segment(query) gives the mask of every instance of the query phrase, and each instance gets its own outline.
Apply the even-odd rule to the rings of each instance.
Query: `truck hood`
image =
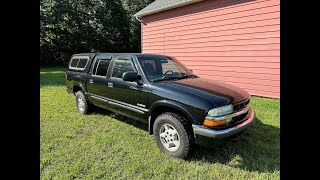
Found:
[[[199,96],[210,101],[218,107],[224,105],[231,104],[246,100],[246,99],[250,98],[250,96],[247,91],[235,86],[221,82],[211,80],[202,78],[186,78],[188,79],[184,79],[173,81],[167,81],[164,85],[175,89],[176,88],[182,91],[192,94],[196,96]]]

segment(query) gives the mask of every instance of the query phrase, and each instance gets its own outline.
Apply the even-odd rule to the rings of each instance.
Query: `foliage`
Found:
[[[41,0],[40,5],[40,62],[41,66],[50,65],[63,65],[68,62],[72,54],[87,52],[140,52],[140,23],[132,16],[154,0],[136,0],[132,1],[126,0]]]
[[[142,9],[147,5],[151,4],[154,0],[123,0],[124,7],[128,13],[130,20],[130,27],[129,42],[130,46],[129,48],[129,52],[140,52],[141,50],[141,31],[140,22],[136,20],[134,16],[131,16]]]

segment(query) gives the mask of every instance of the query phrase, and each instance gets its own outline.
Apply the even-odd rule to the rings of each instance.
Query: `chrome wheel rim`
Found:
[[[85,106],[84,101],[82,97],[78,97],[77,99],[78,103],[78,107],[81,112],[83,112],[85,108]]]
[[[165,124],[161,126],[159,134],[160,136],[160,140],[162,144],[168,151],[173,152],[177,150],[180,146],[180,140],[179,135],[177,131],[172,125],[168,124]]]

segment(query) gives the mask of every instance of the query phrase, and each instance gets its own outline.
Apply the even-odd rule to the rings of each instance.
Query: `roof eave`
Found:
[[[167,7],[159,9],[145,13],[141,14],[138,14],[139,12],[133,15],[136,17],[141,18],[141,17],[153,14],[160,12],[165,11],[176,8],[183,6],[184,6],[198,2],[202,1],[204,0],[193,0],[186,2],[182,3]]]

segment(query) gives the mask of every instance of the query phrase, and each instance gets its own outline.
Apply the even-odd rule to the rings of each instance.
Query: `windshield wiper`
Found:
[[[185,74],[182,78],[181,76],[181,79],[193,77],[196,78],[199,76],[189,74]]]
[[[179,79],[179,77],[173,77],[163,76],[161,77],[163,78],[159,79],[152,80],[152,82],[162,81],[166,80]]]
[[[162,78],[161,79],[157,79],[150,81],[153,82],[162,81],[166,80],[179,79],[183,79],[192,77],[196,78],[199,76],[193,75],[188,74],[188,76],[186,73],[186,75],[179,77],[174,77],[162,76]]]

